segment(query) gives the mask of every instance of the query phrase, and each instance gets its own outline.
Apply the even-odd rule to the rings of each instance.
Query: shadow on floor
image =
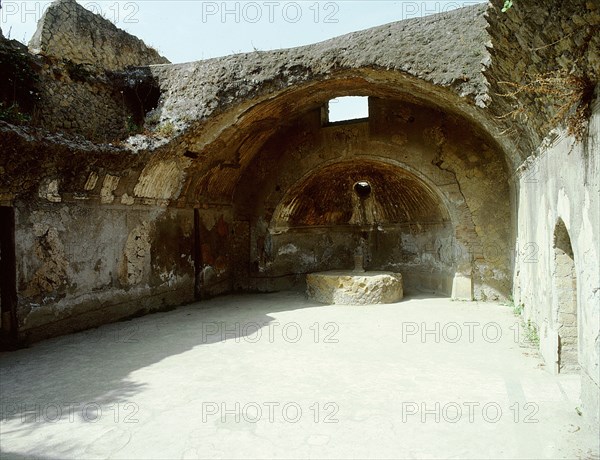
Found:
[[[69,416],[73,403],[79,409],[73,412],[82,419],[82,407],[88,408],[88,414],[93,420],[95,408],[135,400],[135,395],[144,390],[145,384],[136,382],[129,378],[132,372],[149,367],[163,360],[186,352],[196,347],[251,336],[261,329],[268,328],[275,318],[269,314],[324,306],[307,300],[302,294],[291,292],[273,294],[250,294],[226,296],[164,312],[102,326],[98,328],[37,343],[30,348],[8,353],[0,353],[0,421],[20,420],[18,431],[23,435],[34,432],[38,422],[52,420],[60,409],[63,418]],[[409,297],[413,299],[425,299],[435,297],[429,294],[420,294]],[[2,458],[21,458],[15,457],[3,453]],[[212,369],[207,368],[205,373],[210,374]],[[5,436],[11,433],[2,431]]]
[[[21,419],[22,425],[34,427],[41,408],[51,405],[68,403],[108,405],[117,401],[126,401],[143,389],[143,385],[128,381],[127,376],[133,372],[189,350],[195,347],[256,334],[258,329],[267,327],[274,320],[270,313],[322,306],[306,300],[301,294],[291,293],[232,295],[184,306],[168,312],[157,313],[134,319],[105,325],[98,328],[43,341],[21,350],[0,353],[0,420]]]

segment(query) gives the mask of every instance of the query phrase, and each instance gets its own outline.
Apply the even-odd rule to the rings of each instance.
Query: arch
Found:
[[[414,251],[414,258],[429,255],[438,263],[441,251],[450,253],[452,272],[443,275],[457,286],[444,286],[457,299],[496,298],[507,293],[510,285],[508,252],[501,249],[509,246],[507,225],[509,221],[506,158],[490,134],[475,124],[443,96],[444,89],[431,98],[425,97],[423,88],[408,93],[409,79],[392,90],[389,83],[377,81],[378,70],[367,79],[355,78],[327,80],[300,85],[259,101],[240,112],[217,115],[211,122],[213,128],[220,126],[203,146],[185,143],[191,153],[199,152],[188,170],[188,178],[180,196],[182,200],[199,208],[230,209],[240,239],[239,246],[248,249],[248,256],[236,256],[231,265],[244,268],[235,279],[249,279],[239,289],[253,288],[254,279],[284,280],[317,270],[342,268],[351,263],[348,246],[343,249],[345,259],[325,266],[319,263],[329,254],[312,248],[331,247],[341,228],[335,227],[335,235],[318,239],[313,230],[318,227],[305,226],[304,237],[311,231],[315,241],[297,246],[299,231],[273,217],[287,192],[302,176],[336,161],[357,159],[363,157],[399,165],[429,186],[426,196],[434,196],[433,202],[445,203],[451,229],[444,237]],[[371,113],[368,120],[344,125],[322,126],[321,108],[330,98],[345,95],[368,95]],[[196,137],[207,132],[199,124]],[[491,223],[501,221],[501,230]],[[226,116],[230,125],[223,129]],[[288,234],[275,236],[279,230]]]
[[[188,178],[180,196],[193,204],[200,204],[200,200],[219,202],[229,200],[233,195],[238,182],[263,146],[280,130],[287,128],[301,117],[312,111],[317,111],[316,124],[321,125],[321,109],[331,99],[340,97],[361,96],[408,103],[418,107],[439,111],[473,129],[495,150],[500,153],[505,166],[510,166],[513,159],[506,154],[516,149],[505,147],[506,138],[493,135],[497,128],[486,117],[465,100],[443,87],[397,72],[380,69],[353,69],[355,70],[332,71],[327,77],[310,79],[289,88],[272,92],[237,105],[232,104],[212,117],[209,122],[204,119],[191,121],[178,140],[178,144],[186,149],[180,154],[198,157],[188,171]]]
[[[574,255],[568,230],[563,220],[559,218],[555,226],[553,238],[553,270],[552,274],[554,294],[553,316],[558,334],[558,373],[571,373],[579,370],[578,347],[579,339],[577,295],[577,281]]]
[[[442,194],[437,191],[431,182],[424,180],[423,176],[389,159],[381,158],[373,159],[373,156],[357,156],[350,160],[336,160],[325,163],[316,170],[309,171],[290,188],[275,210],[270,226],[275,232],[295,226],[328,225],[355,225],[429,223],[443,223],[450,220],[448,206]],[[353,189],[361,181],[366,181],[373,191],[364,200],[369,215],[357,216],[357,208],[362,200]]]
[[[471,240],[467,234],[457,234],[457,229],[468,228],[469,223],[459,221],[462,216],[468,215],[468,209],[457,210],[437,184],[418,171],[393,159],[371,155],[356,155],[351,158],[341,158],[321,163],[297,179],[287,190],[275,208],[268,225],[268,241],[275,254],[269,263],[277,267],[279,255],[286,259],[313,250],[321,235],[328,235],[328,245],[339,253],[345,253],[345,257],[337,261],[340,265],[314,264],[305,267],[308,272],[345,268],[352,260],[352,255],[357,248],[369,248],[366,263],[368,270],[394,270],[402,273],[409,290],[421,290],[455,296],[454,286],[456,275],[470,273],[472,268],[469,251],[465,249]],[[370,192],[362,197],[355,191],[355,185],[362,182],[368,183]]]
[[[427,174],[435,171],[432,165],[424,164],[420,170],[414,165],[387,156],[358,154],[348,158],[338,158],[320,163],[316,168],[307,172],[296,180],[276,206],[269,224],[270,233],[284,232],[295,226],[288,223],[289,213],[301,200],[295,199],[303,188],[310,186],[311,178],[318,174],[342,168],[346,165],[369,165],[374,170],[394,171],[420,191],[419,195],[427,201],[425,208],[429,210],[429,217],[425,211],[419,215],[422,219],[418,225],[450,223],[453,229],[452,241],[446,249],[451,254],[457,273],[470,278],[473,266],[473,248],[479,244],[479,239],[474,227],[469,208],[464,200],[452,200],[451,196],[460,193],[459,184],[453,183],[447,175],[431,177]],[[403,219],[392,219],[382,223],[393,224],[402,224],[408,227],[415,224]],[[349,175],[346,179],[348,189],[353,176]],[[409,204],[404,209],[411,209]],[[333,214],[333,218],[341,216]],[[357,175],[355,177],[365,177]]]

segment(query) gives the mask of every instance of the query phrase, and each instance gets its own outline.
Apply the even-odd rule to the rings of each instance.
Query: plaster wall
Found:
[[[598,419],[600,337],[600,169],[599,165],[600,139],[600,104],[596,98],[590,120],[588,137],[582,142],[578,142],[560,130],[555,131],[554,139],[541,149],[539,156],[527,163],[521,173],[519,181],[517,256],[514,287],[515,303],[523,303],[525,318],[531,321],[539,328],[540,348],[550,371],[557,370],[560,299],[560,276],[555,265],[555,230],[560,221],[564,222],[571,244],[575,266],[577,310],[578,347],[578,358],[582,375],[582,396],[587,414]]]
[[[33,340],[86,328],[127,317],[185,303],[193,300],[194,265],[192,255],[193,214],[188,210],[115,206],[89,206],[72,203],[37,204],[16,205],[16,228],[17,278],[19,331],[22,339]]]
[[[196,292],[198,297],[202,298],[209,297],[232,291],[234,265],[232,263],[232,247],[235,243],[233,223],[233,215],[231,206],[222,206],[205,209],[196,209],[196,240],[198,247],[197,257],[199,261],[196,276]]]

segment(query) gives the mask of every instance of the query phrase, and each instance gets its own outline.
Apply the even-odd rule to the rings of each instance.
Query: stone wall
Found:
[[[36,95],[35,103],[30,111],[31,123],[53,132],[59,131],[71,134],[77,134],[96,142],[110,143],[141,132],[146,112],[156,107],[160,91],[147,77],[147,72],[142,69],[122,70],[129,67],[169,62],[152,49],[145,46],[142,41],[117,28],[107,20],[85,9],[73,0],[59,0],[50,5],[39,23],[37,31],[30,43],[31,61],[35,63],[35,74],[30,88]]]
[[[563,343],[572,336],[564,334],[564,326],[577,326],[577,357],[581,368],[586,417],[598,417],[600,343],[600,170],[600,101],[596,99],[588,136],[584,142],[578,142],[561,129],[553,142],[541,148],[540,155],[527,164],[519,178],[517,263],[515,269],[515,303],[525,305],[525,318],[535,323],[539,333],[541,350],[550,371],[557,372],[560,366],[561,353],[566,351]],[[562,256],[557,249],[565,252],[561,239],[560,230],[563,226],[571,248],[575,269],[575,280],[571,278],[556,258]],[[576,299],[576,315],[565,324],[564,314],[566,297],[570,290],[570,296]]]
[[[0,85],[0,119],[11,124],[37,126],[49,131],[80,135],[91,141],[107,143],[114,142],[142,132],[145,114],[157,105],[160,92],[156,84],[146,71],[139,69],[120,72],[112,72],[98,66],[89,64],[78,64],[69,60],[30,54],[25,46],[16,41],[0,38],[0,69],[3,79]]]
[[[599,201],[598,84],[600,77],[600,4],[590,1],[531,0],[516,3],[505,13],[501,12],[503,0],[493,0],[488,11],[491,64],[484,73],[490,85],[490,108],[497,116],[510,121],[503,136],[513,139],[525,161],[515,167],[518,244],[515,249],[514,294],[515,303],[524,305],[526,319],[532,321],[540,334],[540,348],[548,369],[554,373],[562,369],[561,353],[569,353],[569,342],[574,334],[565,332],[577,324],[577,356],[581,369],[585,415],[598,424],[599,366],[600,350],[599,315],[600,257],[598,253],[600,230]],[[562,227],[572,248],[575,276],[573,280],[566,265],[557,263],[560,256],[557,244]],[[565,314],[566,305],[576,301],[576,315]],[[595,97],[597,106],[591,109]]]
[[[484,74],[489,84],[490,108],[495,114],[508,122],[504,136],[513,139],[521,151],[523,159],[538,148],[539,144],[549,131],[569,117],[570,112],[581,98],[587,103],[591,100],[595,84],[600,77],[600,6],[597,1],[579,0],[566,1],[556,0],[538,0],[516,1],[506,13],[500,12],[505,0],[492,0],[487,15],[489,24],[488,31],[491,37],[489,51],[492,59]],[[583,119],[590,114],[585,113]]]
[[[30,341],[91,327],[130,316],[152,312],[192,301],[194,297],[193,228],[193,213],[188,210],[168,210],[164,208],[113,206],[90,206],[85,204],[41,202],[37,205],[16,205],[16,240],[19,336],[22,341]]]
[[[118,79],[98,67],[49,58],[43,58],[37,86],[38,90],[38,97],[33,116],[33,123],[49,131],[81,135],[90,140],[107,143],[119,140],[137,131],[134,113]]]
[[[132,66],[141,66],[153,64],[164,64],[170,62],[165,58],[159,55],[157,51],[145,45],[143,41],[119,29],[108,20],[83,8],[74,0],[57,0],[48,7],[40,21],[36,32],[29,43],[30,50],[34,53],[69,60],[77,64],[92,64],[106,69],[117,70]]]

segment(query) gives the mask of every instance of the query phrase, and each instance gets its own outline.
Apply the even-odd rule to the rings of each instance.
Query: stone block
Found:
[[[359,305],[393,303],[400,301],[403,297],[403,288],[402,275],[398,273],[377,271],[360,273],[348,271],[329,271],[309,274],[306,279],[308,298],[327,304],[354,305]]]
[[[454,277],[452,287],[452,296],[451,296],[453,300],[464,300],[469,301],[473,300],[473,286],[471,277],[466,276],[461,274],[456,274]]]

